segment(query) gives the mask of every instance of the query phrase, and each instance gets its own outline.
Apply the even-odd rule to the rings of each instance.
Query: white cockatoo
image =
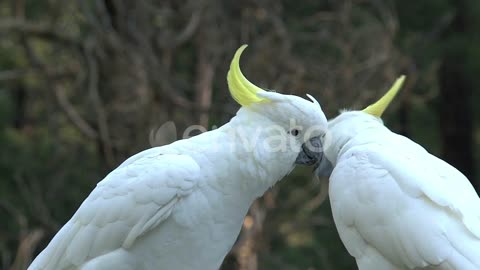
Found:
[[[238,236],[245,216],[252,202],[293,169],[296,164],[312,164],[313,156],[305,155],[301,146],[312,138],[322,135],[326,129],[327,121],[317,101],[310,97],[311,102],[299,97],[266,91],[254,85],[244,77],[239,67],[240,55],[247,45],[243,45],[236,53],[232,61],[227,78],[230,91],[233,97],[242,107],[228,123],[219,128],[194,137],[144,151],[129,158],[100,182],[72,217],[54,237],[42,253],[34,261],[28,269],[62,270],[67,269],[92,270],[131,270],[217,270]]]
[[[386,95],[374,104],[361,111],[347,111],[330,121],[328,134],[321,139],[324,149],[323,162],[330,161],[333,168],[330,175],[329,194],[334,220],[341,239],[348,251],[355,259],[360,270],[439,269],[444,270],[480,270],[480,200],[470,182],[463,174],[447,163],[429,153],[421,146],[403,136],[394,133],[385,127],[380,117],[403,83],[404,77],[401,77]],[[324,162],[320,174],[328,173],[328,166]]]

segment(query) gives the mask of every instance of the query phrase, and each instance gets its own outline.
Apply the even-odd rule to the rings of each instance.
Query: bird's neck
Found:
[[[283,165],[286,161],[282,159],[282,155],[269,151],[262,146],[268,136],[269,129],[265,128],[265,124],[261,125],[262,121],[258,121],[258,116],[254,116],[239,112],[231,121],[217,129],[203,133],[177,144],[182,147],[188,147],[185,151],[190,153],[194,159],[198,160],[200,164],[208,163],[211,168],[215,169],[215,173],[219,177],[210,177],[217,188],[224,189],[221,191],[227,193],[234,192],[247,196],[251,196],[252,200],[262,195],[269,188],[291,171],[294,159],[290,162],[290,167]]]
[[[273,125],[268,118],[261,118],[262,116],[253,112],[240,110],[238,114],[227,123],[224,127],[225,136],[229,138],[230,144],[234,150],[229,153],[236,161],[236,165],[241,171],[243,185],[248,189],[254,191],[256,197],[260,196],[268,189],[290,172],[293,168],[295,157],[291,158],[283,152],[279,151],[274,151],[268,146],[269,140],[278,134],[274,133],[275,129],[269,128]]]

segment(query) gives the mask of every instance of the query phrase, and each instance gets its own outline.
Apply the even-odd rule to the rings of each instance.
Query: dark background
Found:
[[[165,142],[160,128],[166,121],[173,121],[180,135],[190,125],[219,126],[232,117],[238,108],[227,91],[226,74],[233,53],[243,43],[251,44],[243,56],[242,67],[247,77],[261,87],[297,95],[312,94],[319,100],[328,117],[333,117],[343,108],[361,109],[382,95],[400,74],[407,74],[406,86],[385,115],[385,123],[395,131],[406,135],[455,166],[471,179],[474,186],[480,188],[478,179],[479,108],[480,60],[480,0],[381,0],[235,1],[71,0],[0,0],[0,269],[24,269],[71,216],[98,181],[127,157],[142,150]],[[339,241],[325,197],[326,181],[312,180],[310,168],[299,168],[253,205],[238,242],[226,260],[223,269],[309,269],[355,269],[354,262]],[[206,248],[215,243],[205,243]]]

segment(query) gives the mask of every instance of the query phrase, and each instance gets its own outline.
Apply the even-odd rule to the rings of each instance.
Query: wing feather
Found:
[[[408,269],[420,269],[432,266],[439,267],[435,269],[480,269],[480,204],[480,200],[466,177],[451,166],[430,154],[419,146],[413,146],[410,140],[408,144],[409,150],[405,151],[405,140],[399,137],[398,146],[403,148],[385,147],[379,144],[371,144],[354,147],[341,156],[330,178],[330,193],[335,222],[341,237],[349,252],[357,259],[356,263],[370,261],[363,256],[369,256],[367,251],[373,249],[390,262]]]
[[[94,258],[117,249],[130,247],[138,237],[148,232],[160,224],[168,217],[181,197],[189,195],[195,188],[200,177],[200,167],[193,159],[186,155],[172,154],[163,154],[156,151],[147,150],[129,159],[108,175],[95,188],[73,216],[57,234],[48,246],[33,262],[29,269],[67,269],[76,268]]]
[[[444,207],[460,218],[468,230],[478,238],[480,238],[480,199],[478,195],[468,179],[462,173],[452,166],[444,161],[429,153],[422,147],[399,135],[395,135],[395,140],[398,140],[398,145],[402,146],[408,143],[411,148],[409,151],[399,151],[386,154],[383,148],[373,152],[371,156],[372,162],[383,165],[403,188],[408,186],[412,195],[418,195],[427,197],[439,206]]]

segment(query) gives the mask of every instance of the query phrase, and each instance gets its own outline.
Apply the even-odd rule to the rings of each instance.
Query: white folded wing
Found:
[[[480,269],[480,199],[466,177],[453,167],[425,151],[423,148],[398,135],[393,142],[396,148],[391,145],[385,147],[380,144],[371,144],[354,147],[343,154],[339,159],[330,179],[330,196],[335,223],[346,248],[356,259],[360,270],[416,269],[445,269],[468,270]]]
[[[71,219],[57,234],[48,246],[36,259],[29,269],[75,269],[96,257],[111,252],[120,248],[127,248],[133,244],[138,237],[157,226],[169,216],[176,203],[180,198],[189,194],[194,190],[200,175],[200,169],[197,163],[189,156],[173,154],[162,154],[152,149],[132,157],[102,180],[83,203]]]

